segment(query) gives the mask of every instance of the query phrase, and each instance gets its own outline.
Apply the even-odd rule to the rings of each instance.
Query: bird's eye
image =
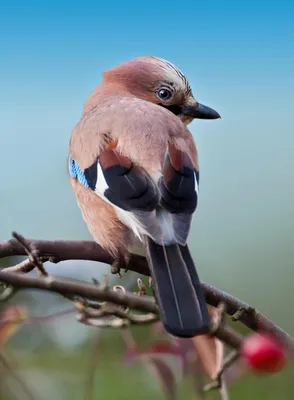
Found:
[[[163,88],[159,90],[158,90],[157,94],[158,96],[161,100],[165,100],[165,101],[171,98],[172,94],[172,92],[168,89]]]

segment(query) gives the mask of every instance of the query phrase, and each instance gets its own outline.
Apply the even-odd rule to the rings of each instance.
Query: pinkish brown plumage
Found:
[[[176,67],[164,60],[153,57],[139,57],[111,69],[103,74],[103,81],[91,94],[85,104],[81,119],[73,131],[70,144],[71,183],[84,217],[95,240],[117,258],[126,258],[129,251],[147,252],[147,258],[154,278],[157,282],[157,290],[164,323],[171,333],[181,336],[189,336],[206,331],[209,319],[202,293],[196,293],[198,275],[190,270],[193,264],[186,248],[186,242],[193,213],[197,204],[199,167],[196,147],[192,136],[186,125],[194,118],[214,119],[220,117],[215,111],[196,102],[186,78]],[[159,288],[166,283],[158,275],[159,269],[156,265],[156,258],[160,251],[165,255],[159,263],[167,264],[165,268],[166,280],[172,279],[167,285],[173,295],[172,299]],[[180,308],[187,304],[191,306],[190,320],[182,316]],[[172,262],[182,263],[182,273],[180,264],[176,270]],[[167,262],[168,252],[172,254],[173,261]],[[180,287],[181,280],[186,283]],[[199,319],[195,319],[197,312]]]
[[[172,143],[179,149],[188,153],[197,168],[197,154],[192,135],[179,118],[172,114],[166,109],[138,98],[118,96],[114,95],[106,99],[102,98],[100,103],[96,97],[97,102],[90,112],[84,115],[81,120],[74,129],[71,140],[71,154],[79,163],[81,167],[86,167],[94,162],[97,157],[109,142],[116,140],[118,141],[117,148],[119,152],[128,157],[133,161],[147,170],[153,172],[153,171],[160,172],[162,167],[163,162],[168,143]],[[83,151],[79,151],[82,145]],[[128,115],[127,119],[124,117]]]

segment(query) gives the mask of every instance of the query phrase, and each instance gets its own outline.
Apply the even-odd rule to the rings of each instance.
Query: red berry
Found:
[[[241,350],[241,355],[243,359],[248,366],[255,371],[272,373],[280,371],[284,368],[286,359],[285,351],[279,342],[274,338],[268,334],[255,334],[249,335],[244,341]]]

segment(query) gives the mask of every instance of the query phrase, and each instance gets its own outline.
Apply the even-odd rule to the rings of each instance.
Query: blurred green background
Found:
[[[112,1],[101,5],[96,2],[36,1],[16,1],[1,5],[0,16],[1,50],[0,133],[0,204],[0,240],[9,239],[14,229],[27,237],[49,239],[91,239],[67,180],[66,161],[70,134],[81,113],[83,102],[100,80],[102,71],[140,54],[153,54],[174,62],[187,75],[197,100],[217,110],[223,117],[217,121],[194,121],[191,127],[199,152],[201,172],[200,198],[189,243],[202,279],[227,291],[256,307],[294,336],[293,306],[294,254],[293,126],[294,58],[293,2],[281,1],[278,6],[275,2],[187,2],[181,6],[168,1],[143,3],[133,2],[123,3]],[[74,313],[39,324],[24,325],[6,345],[3,351],[37,399],[86,399],[83,393],[94,329],[77,324]],[[162,392],[146,370],[138,364],[127,366],[121,362],[126,348],[119,333],[106,331],[99,343],[94,399],[164,398]],[[293,399],[293,367],[285,371],[274,376],[259,378],[247,375],[231,386],[232,399]],[[17,295],[11,303],[27,304],[31,316],[48,315],[69,306],[60,297],[37,292]],[[97,263],[76,261],[48,265],[48,271],[53,274],[89,280],[93,276],[99,279],[110,268]],[[7,377],[2,366],[2,399],[26,398],[11,376]],[[181,398],[195,399],[191,384],[185,380],[180,386]],[[143,349],[147,345],[147,332],[143,329],[134,329]],[[1,261],[3,266],[19,261],[12,259]]]

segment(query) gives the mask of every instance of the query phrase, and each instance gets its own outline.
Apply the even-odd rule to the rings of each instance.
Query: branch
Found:
[[[40,255],[47,258],[48,260],[56,263],[61,261],[70,260],[83,260],[98,261],[109,264],[113,263],[113,258],[96,243],[92,241],[59,240],[57,241],[26,239],[27,243],[37,249]],[[19,241],[15,239],[13,239],[6,241],[0,241],[0,258],[15,256],[22,256],[27,254]],[[144,260],[144,256],[140,258]]]
[[[157,313],[157,308],[153,298],[149,297],[145,298],[126,293],[125,295],[108,291],[102,293],[98,287],[84,282],[70,280],[46,278],[36,278],[3,271],[0,274],[0,280],[19,288],[34,288],[57,292],[68,295],[79,295],[91,299],[107,301],[148,312]],[[226,303],[226,312],[241,322],[254,331],[261,330],[269,332],[277,337],[283,344],[287,348],[293,350],[293,340],[289,335],[265,316],[237,298],[206,283],[201,283],[206,296],[207,304],[217,307],[220,302]],[[96,261],[112,265],[114,259],[96,243],[91,241],[69,241],[65,240],[55,241],[26,239],[26,244],[34,249],[42,259],[57,263],[57,262],[76,259]],[[0,258],[11,256],[18,256],[27,254],[21,243],[15,239],[0,242]],[[149,269],[145,258],[137,255],[131,255],[130,261],[128,265],[128,269],[144,275],[149,276]],[[222,335],[226,341],[228,332],[225,332],[217,332],[217,335]],[[235,347],[238,340],[236,337]]]
[[[35,277],[17,273],[0,271],[0,281],[18,288],[25,289],[40,289],[68,296],[78,296],[97,301],[105,301],[122,306],[122,305],[139,311],[143,311],[158,315],[158,308],[153,297],[147,296],[140,296],[126,292],[124,293],[107,288],[81,281],[52,277]],[[214,334],[231,346],[238,349],[242,342],[242,336],[231,329],[224,327],[219,327]],[[115,326],[108,321],[99,325],[99,323],[95,324],[98,326]],[[136,316],[133,322],[138,324],[140,317]],[[125,326],[125,322],[121,321],[117,327]],[[120,316],[127,316],[121,313]],[[154,319],[148,317],[151,321]],[[145,324],[144,318],[141,318]]]
[[[9,272],[0,271],[0,281],[18,288],[25,289],[41,289],[46,291],[58,293],[63,295],[76,296],[80,296],[91,300],[102,301],[100,302],[107,301],[119,305],[126,306],[138,310],[148,312],[157,313],[158,309],[154,299],[149,296],[138,296],[127,292],[124,294],[105,288],[101,288],[97,285],[73,279],[66,279],[54,277],[38,277]]]

